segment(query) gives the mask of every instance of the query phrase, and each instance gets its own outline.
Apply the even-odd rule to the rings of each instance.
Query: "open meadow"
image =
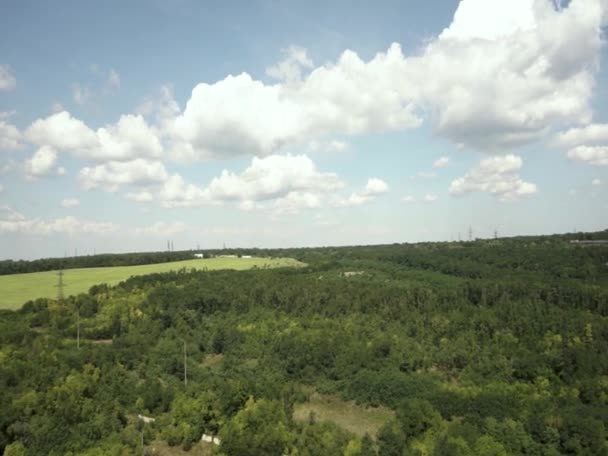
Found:
[[[290,258],[224,258],[219,257],[206,259],[196,259],[164,263],[130,266],[69,269],[64,271],[64,296],[87,292],[91,286],[104,283],[114,285],[133,276],[172,271],[183,269],[192,270],[243,270],[256,268],[296,267],[304,264]],[[31,273],[7,275],[0,276],[0,309],[19,309],[26,301],[40,298],[48,298],[57,296],[58,288],[58,271],[47,271]]]

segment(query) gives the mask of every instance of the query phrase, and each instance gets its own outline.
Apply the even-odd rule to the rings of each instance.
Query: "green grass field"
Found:
[[[64,271],[64,292],[65,296],[86,292],[94,285],[104,283],[114,285],[132,276],[163,272],[182,269],[198,269],[219,270],[224,269],[243,270],[255,267],[261,268],[268,267],[296,267],[304,264],[290,258],[213,258],[209,259],[197,259],[165,263],[130,266],[71,269]],[[57,271],[31,273],[0,276],[0,309],[18,309],[29,300],[45,297],[55,297],[57,293],[57,286],[58,280]]]
[[[303,422],[307,420],[312,412],[317,421],[331,421],[340,427],[359,436],[364,436],[366,433],[373,437],[375,437],[380,427],[394,416],[394,412],[389,409],[381,407],[376,408],[364,407],[359,406],[352,402],[348,402],[334,396],[321,395],[317,393],[313,393],[307,402],[295,405],[293,418],[297,421]]]

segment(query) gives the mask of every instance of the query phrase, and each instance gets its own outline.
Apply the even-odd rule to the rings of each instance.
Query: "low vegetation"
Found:
[[[132,266],[122,266],[72,269],[63,270],[64,296],[87,292],[91,286],[102,283],[114,285],[133,276],[172,271],[181,269],[190,270],[218,270],[222,269],[241,270],[253,268],[266,268],[296,266],[302,266],[302,264],[290,258],[229,258],[215,257],[217,258],[197,259]],[[47,271],[21,274],[0,275],[0,288],[3,292],[0,296],[0,309],[16,309],[20,307],[27,301],[42,298],[50,298],[58,296],[59,271]]]

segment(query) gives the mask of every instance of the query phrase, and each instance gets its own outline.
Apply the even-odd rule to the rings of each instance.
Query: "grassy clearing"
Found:
[[[165,263],[130,266],[71,269],[64,271],[64,292],[66,296],[86,292],[94,285],[104,283],[114,285],[133,276],[172,271],[181,269],[218,270],[224,269],[241,270],[255,268],[296,267],[304,264],[290,258],[213,258],[209,259],[197,259]],[[19,309],[26,301],[38,298],[53,297],[57,296],[57,271],[31,273],[0,276],[0,309]]]
[[[161,456],[210,456],[214,454],[214,445],[201,442],[197,443],[187,452],[183,450],[180,446],[170,447],[166,442],[155,440],[146,446],[146,454]]]
[[[346,402],[337,397],[322,395],[314,392],[307,403],[295,404],[294,415],[294,419],[301,422],[308,420],[311,412],[313,413],[316,420],[321,421],[331,421],[342,428],[359,436],[363,436],[367,433],[374,438],[382,425],[394,416],[394,412],[389,409],[381,407],[375,408],[367,408],[356,405],[354,402]]]

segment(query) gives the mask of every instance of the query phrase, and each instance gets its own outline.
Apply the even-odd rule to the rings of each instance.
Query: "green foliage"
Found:
[[[241,271],[182,271],[133,277],[115,286],[96,285],[89,292],[62,300],[36,299],[16,312],[0,310],[0,452],[7,454],[55,455],[141,454],[144,444],[159,439],[181,449],[196,448],[203,433],[221,437],[220,452],[225,455],[346,455],[350,456],[433,455],[607,455],[608,384],[608,251],[605,247],[577,248],[561,236],[480,242],[377,246],[256,252],[261,256],[291,256],[307,263],[308,267]],[[380,427],[375,439],[349,433],[346,419],[293,419],[298,409],[328,395],[361,411],[371,406],[384,406],[371,433]],[[80,350],[76,344],[76,308],[80,316]],[[155,418],[146,424],[138,415]],[[349,271],[364,271],[358,275],[344,275]]]

